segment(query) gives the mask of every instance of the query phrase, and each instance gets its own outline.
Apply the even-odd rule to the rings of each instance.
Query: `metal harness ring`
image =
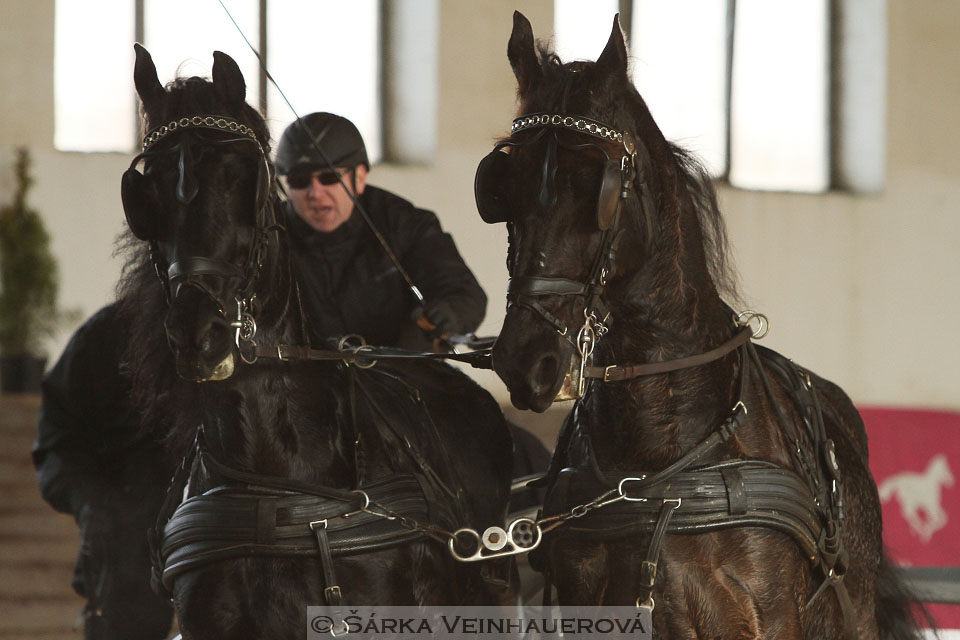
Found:
[[[749,326],[753,320],[757,320],[757,326],[753,331],[752,337],[759,340],[763,338],[768,334],[770,326],[768,318],[764,314],[749,310],[744,310],[736,316],[738,326]]]

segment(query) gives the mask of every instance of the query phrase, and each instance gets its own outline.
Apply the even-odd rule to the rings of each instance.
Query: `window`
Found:
[[[105,0],[92,12],[86,2],[58,0],[55,5],[54,66],[54,144],[57,149],[76,151],[130,151],[133,147],[137,129],[134,97],[133,78],[134,5],[128,0]]]
[[[134,55],[132,43],[139,38],[152,54],[161,82],[166,83],[178,75],[210,75],[213,50],[224,51],[236,60],[247,82],[247,101],[265,112],[274,141],[295,116],[274,87],[268,85],[257,59],[217,0],[103,0],[95,13],[79,0],[57,0],[55,22],[55,148],[65,151],[132,151],[139,145],[132,76]],[[377,161],[382,153],[379,32],[380,12],[379,0],[356,0],[346,3],[335,0],[223,0],[228,10],[254,48],[264,49],[265,62],[300,116],[315,111],[333,111],[353,120],[364,137],[371,161]],[[142,28],[136,29],[137,15],[142,16]]]
[[[699,154],[710,172],[740,188],[818,193],[834,187],[866,192],[882,189],[885,157],[885,73],[886,10],[883,0],[670,0],[621,0],[603,8],[605,28],[594,33],[580,26],[586,14],[599,11],[586,1],[555,0],[555,36],[558,46],[581,38],[573,57],[595,59],[607,40],[613,12],[621,11],[621,24],[630,34],[633,79],[666,137]]]
[[[613,17],[619,10],[619,0],[598,0],[587,2],[583,0],[554,0],[554,50],[563,61],[578,60],[595,60],[609,37]]]
[[[348,2],[333,0],[281,0],[269,3],[267,18],[268,40],[268,68],[300,116],[317,111],[326,111],[340,114],[352,120],[363,135],[371,162],[376,162],[381,156],[379,21],[378,0],[352,0]],[[296,117],[271,83],[267,96],[267,116],[273,138],[278,140],[283,130]]]

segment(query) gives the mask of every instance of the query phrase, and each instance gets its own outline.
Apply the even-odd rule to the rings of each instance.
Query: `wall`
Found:
[[[960,306],[952,279],[960,272],[960,229],[952,217],[960,198],[960,122],[953,113],[960,98],[960,85],[954,80],[960,70],[960,3],[949,0],[892,1],[889,7],[888,147],[886,188],[879,195],[864,197],[836,193],[814,196],[719,189],[747,303],[770,316],[772,331],[766,342],[842,385],[857,402],[960,407],[960,397],[952,365],[960,359],[960,345],[954,337]],[[539,36],[548,36],[552,28],[551,0],[465,2],[442,0],[440,20],[439,113],[436,163],[427,167],[375,166],[372,181],[437,211],[486,289],[491,300],[481,333],[496,333],[503,315],[506,282],[504,229],[484,226],[476,216],[471,193],[474,169],[495,138],[507,132],[513,112],[515,86],[505,53],[515,7],[527,14]],[[48,221],[63,275],[62,302],[90,314],[110,298],[121,264],[111,257],[112,241],[122,224],[117,183],[130,157],[120,154],[63,154],[52,150],[52,82],[53,0],[7,0],[0,4],[0,202],[8,201],[11,191],[9,172],[15,144],[29,144],[35,153],[37,182],[32,201]],[[482,377],[484,385],[503,398],[503,386],[493,378]],[[58,353],[69,332],[50,344],[51,354]]]

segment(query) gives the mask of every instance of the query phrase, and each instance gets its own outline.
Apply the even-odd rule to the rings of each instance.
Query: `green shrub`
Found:
[[[62,316],[57,308],[58,274],[56,261],[50,251],[50,239],[38,212],[28,207],[25,197],[34,180],[29,176],[30,158],[26,148],[19,148],[15,167],[17,186],[13,203],[0,209],[0,355],[7,356],[41,355],[42,342],[54,333]]]

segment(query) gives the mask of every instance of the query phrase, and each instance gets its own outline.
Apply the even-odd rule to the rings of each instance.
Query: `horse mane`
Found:
[[[664,176],[673,178],[677,184],[671,203],[660,200],[659,207],[676,207],[678,211],[686,204],[695,214],[702,239],[702,245],[708,273],[719,295],[730,303],[742,302],[739,291],[725,224],[719,205],[713,180],[698,157],[692,152],[666,139],[655,122],[645,102],[632,82],[594,72],[596,63],[588,61],[563,62],[547,43],[540,41],[537,47],[542,78],[527,95],[520,97],[523,112],[531,112],[530,105],[559,105],[569,97],[589,97],[589,113],[575,113],[622,128],[625,122],[646,145],[650,153],[654,171],[663,183]],[[577,84],[577,96],[566,96],[575,77]],[[625,99],[619,98],[625,92]]]
[[[165,295],[151,258],[149,244],[133,236],[128,227],[116,238],[114,255],[124,260],[120,278],[115,289],[119,307],[119,318],[129,329],[130,340],[123,356],[122,366],[130,377],[133,390],[133,405],[140,415],[142,430],[154,437],[191,438],[196,424],[186,425],[181,429],[170,424],[170,420],[177,418],[176,410],[169,406],[174,396],[183,404],[199,402],[199,385],[187,382],[176,373],[173,355],[168,345],[162,321],[168,311]],[[177,78],[166,85],[167,92],[163,122],[149,122],[141,106],[141,116],[144,131],[176,118],[191,115],[221,115],[233,117],[252,129],[268,157],[271,147],[268,127],[257,110],[245,103],[238,114],[227,113],[216,95],[212,82],[204,78],[192,76]],[[181,411],[180,415],[191,415],[189,411]]]

